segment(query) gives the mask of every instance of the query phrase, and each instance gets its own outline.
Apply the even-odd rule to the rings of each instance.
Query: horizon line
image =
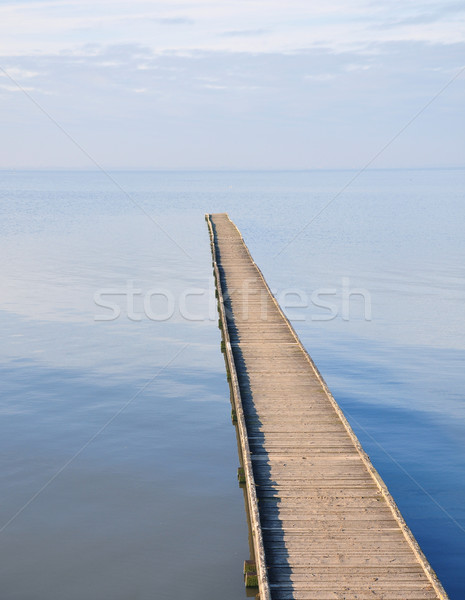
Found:
[[[337,171],[359,171],[360,167],[323,167],[301,168],[287,168],[283,167],[269,168],[265,167],[257,168],[223,167],[118,167],[106,167],[104,170],[114,172],[270,172],[314,172]],[[91,172],[100,173],[103,171],[95,167],[61,167],[57,166],[43,167],[0,167],[0,173],[11,172]],[[465,165],[460,166],[437,166],[393,167],[374,167],[363,169],[366,171],[386,171],[403,170],[407,171],[424,170],[465,170]]]

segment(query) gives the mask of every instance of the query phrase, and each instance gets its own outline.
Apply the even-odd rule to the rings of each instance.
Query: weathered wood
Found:
[[[230,338],[222,285],[217,256],[217,247],[214,240],[214,233],[211,218],[206,216],[210,234],[214,273],[215,277],[218,295],[218,308],[220,317],[219,322],[223,337],[227,367],[229,371],[228,376],[235,408],[245,477],[249,516],[253,542],[254,557],[257,568],[257,581],[260,593],[260,600],[271,600],[271,595],[265,558],[265,552],[260,521],[252,464],[245,418],[239,385]]]
[[[426,599],[447,600],[447,595],[402,517],[386,486],[374,468],[314,364],[272,295],[260,271],[253,261],[240,233],[225,213],[206,216],[211,236],[214,269],[225,352],[239,434],[261,600],[320,600],[343,598]]]

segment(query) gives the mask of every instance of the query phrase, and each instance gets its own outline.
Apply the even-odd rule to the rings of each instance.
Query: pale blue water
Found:
[[[170,237],[102,173],[0,172],[1,239],[1,417],[0,595],[10,600],[195,598],[245,598],[241,570],[249,549],[243,499],[236,482],[237,454],[212,288],[210,247],[203,213],[226,210],[238,225],[256,261],[279,298],[289,305],[299,299],[308,306],[287,309],[294,325],[392,493],[408,523],[453,600],[465,598],[465,300],[465,171],[370,171],[362,175],[290,244],[286,245],[353,176],[352,172],[112,173],[113,177]],[[94,303],[95,294],[118,305],[121,315],[113,321],[102,321],[113,312]],[[364,320],[363,297],[354,295],[344,304],[344,287],[365,293],[365,308],[371,300],[371,320]],[[129,288],[140,290],[128,315],[125,292]],[[333,320],[324,320],[331,311],[312,304],[312,299],[333,303]]]

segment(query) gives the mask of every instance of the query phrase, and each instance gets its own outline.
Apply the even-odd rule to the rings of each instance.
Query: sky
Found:
[[[0,2],[0,169],[55,168],[202,169],[330,169],[334,168],[461,167],[465,166],[465,73],[465,3],[461,0],[333,0],[329,2],[310,0],[184,0],[168,2],[153,0],[22,0]]]

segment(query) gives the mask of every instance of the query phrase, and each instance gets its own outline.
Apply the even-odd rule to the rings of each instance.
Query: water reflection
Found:
[[[1,447],[2,523],[6,522],[182,347],[189,346],[0,536],[3,594],[10,599],[95,598],[243,598],[242,565],[248,554],[246,518],[236,477],[238,463],[216,318],[210,319],[211,293],[193,299],[191,310],[208,318],[188,321],[177,310],[167,321],[131,320],[124,309],[115,321],[96,322],[95,291],[132,285],[143,290],[169,289],[177,299],[187,288],[211,289],[211,255],[203,213],[227,210],[239,226],[255,258],[274,290],[296,287],[306,290],[339,286],[342,277],[370,291],[373,302],[373,321],[357,318],[316,323],[308,313],[295,326],[368,451],[453,600],[464,596],[463,558],[465,533],[431,500],[431,496],[463,526],[465,446],[463,347],[465,336],[463,171],[368,171],[280,254],[284,246],[352,176],[348,172],[284,173],[118,173],[114,176],[163,228],[149,220],[99,173],[0,173],[0,252],[2,257],[0,323],[3,343],[0,347],[2,396]],[[389,457],[393,457],[429,494],[425,494]],[[188,251],[188,257],[169,239],[173,238]]]

